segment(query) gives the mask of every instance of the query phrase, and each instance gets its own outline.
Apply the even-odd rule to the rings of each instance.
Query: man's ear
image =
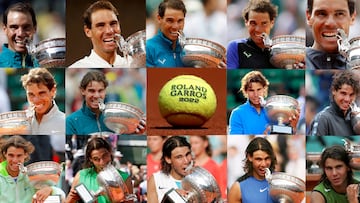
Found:
[[[171,159],[167,157],[165,157],[165,159],[166,163],[171,164]]]
[[[307,8],[306,13],[306,21],[307,25],[312,26],[311,14]]]
[[[92,36],[91,29],[89,28],[85,25],[84,26],[84,32],[87,37],[91,38]]]

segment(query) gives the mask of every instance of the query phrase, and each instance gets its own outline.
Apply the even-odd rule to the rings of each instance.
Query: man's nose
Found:
[[[108,33],[114,33],[114,28],[110,25],[106,25],[105,27],[105,31]]]
[[[336,26],[337,24],[337,22],[334,16],[332,15],[328,15],[327,19],[326,17],[325,25],[330,26]]]

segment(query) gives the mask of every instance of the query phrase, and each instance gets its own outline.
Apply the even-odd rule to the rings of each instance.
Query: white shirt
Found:
[[[114,64],[110,64],[105,60],[101,57],[92,49],[90,55],[83,58],[70,65],[69,68],[114,68],[112,67],[121,68],[126,68],[130,67],[131,61],[132,60],[131,57],[128,57],[128,59],[124,58],[117,54],[115,59]]]
[[[177,182],[181,181],[179,180],[174,179],[171,175],[167,175],[162,172],[163,171],[159,171],[153,174],[154,178],[155,185],[159,203],[161,203],[162,200],[166,192],[173,188],[175,189],[179,189],[176,183]]]
[[[31,123],[31,127],[32,135],[50,135],[50,140],[53,147],[55,151],[65,151],[65,145],[60,143],[65,143],[65,114],[59,110],[58,106],[56,104],[54,100],[54,105],[51,109],[47,114],[43,115],[42,119],[40,123],[39,124],[34,115],[32,118]]]

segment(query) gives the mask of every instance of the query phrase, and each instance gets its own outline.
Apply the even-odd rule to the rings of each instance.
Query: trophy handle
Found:
[[[266,48],[271,48],[272,44],[272,40],[270,39],[269,35],[265,34],[267,33],[262,33],[261,36],[263,38],[263,42]]]
[[[265,171],[266,171],[265,174],[265,179],[269,182],[271,182],[272,178],[271,170],[268,168],[266,168]]]
[[[338,40],[337,41],[339,53],[347,59],[348,59],[348,57],[347,53],[351,46],[349,42],[346,34],[344,30],[339,28],[337,30],[338,34],[337,35]]]
[[[180,29],[177,33],[178,35],[179,43],[182,48],[184,48],[184,47],[186,43],[186,38],[184,32],[181,30]]]
[[[345,150],[348,152],[352,152],[353,151],[353,147],[349,139],[345,138],[341,140],[345,143],[344,144]]]

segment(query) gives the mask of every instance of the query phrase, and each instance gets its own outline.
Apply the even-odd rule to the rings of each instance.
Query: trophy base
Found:
[[[94,195],[84,186],[86,185],[80,184],[75,187],[76,192],[78,193],[80,197],[83,201],[85,203],[93,203],[95,200]]]
[[[50,195],[52,196],[48,196],[47,199],[45,199],[44,203],[61,203],[61,200],[60,195]]]
[[[187,201],[178,193],[177,193],[175,189],[173,189],[169,190],[169,191],[165,193],[164,197],[161,202],[162,203],[186,203]]]
[[[293,130],[292,127],[287,126],[275,125],[271,125],[270,135],[271,134],[293,134]]]

